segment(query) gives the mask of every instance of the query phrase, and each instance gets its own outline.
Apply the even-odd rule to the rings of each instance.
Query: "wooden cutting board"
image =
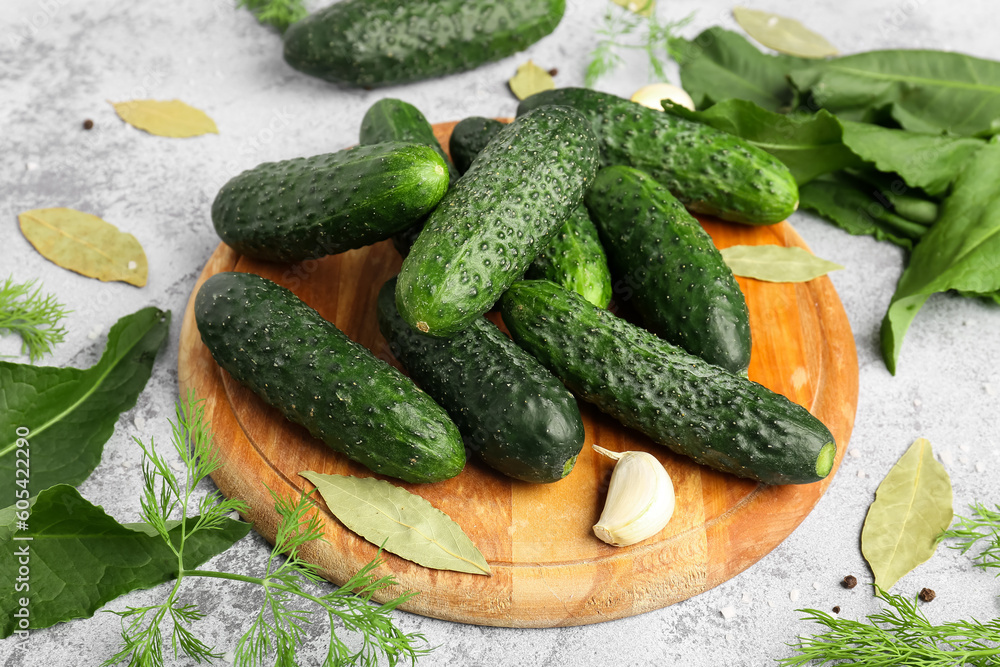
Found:
[[[715,472],[676,455],[582,403],[587,442],[571,475],[554,484],[535,485],[508,479],[472,458],[458,477],[431,485],[398,484],[422,496],[455,520],[481,550],[494,572],[491,577],[427,569],[387,553],[375,574],[396,576],[398,586],[386,590],[385,600],[409,589],[420,593],[401,608],[423,615],[460,622],[506,627],[546,627],[580,625],[630,616],[666,606],[698,594],[735,576],[778,546],[808,514],[834,477],[852,431],[857,402],[858,368],[852,333],[841,303],[828,277],[799,284],[778,284],[739,279],[750,310],[753,345],[749,377],[803,405],[826,424],[838,442],[837,466],[827,479],[811,485],[773,487]],[[370,471],[333,452],[233,380],[217,366],[200,339],[193,316],[194,295],[207,277],[223,271],[253,271],[289,288],[350,336],[398,368],[377,328],[375,306],[379,287],[397,272],[402,261],[389,242],[290,266],[245,259],[221,243],[208,261],[192,293],[182,324],[178,366],[181,393],[193,389],[205,402],[224,464],[213,477],[224,495],[241,498],[250,507],[245,516],[271,542],[279,520],[267,487],[286,496],[314,488],[297,473],[305,470],[370,477]],[[657,455],[671,474],[677,497],[675,514],[663,532],[644,542],[624,549],[607,546],[590,532],[602,508],[613,463],[591,451],[592,443],[614,450],[642,449]],[[344,528],[317,499],[327,541],[312,544],[303,554],[331,581],[339,585],[377,555],[377,548]],[[789,224],[749,227],[702,219],[717,245],[770,244],[806,247]],[[434,127],[445,147],[454,122]]]

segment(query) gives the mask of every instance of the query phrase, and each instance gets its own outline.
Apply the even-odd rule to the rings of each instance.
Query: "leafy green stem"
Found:
[[[0,287],[0,331],[7,330],[20,336],[22,340],[21,354],[28,354],[31,364],[50,352],[53,346],[63,341],[66,331],[59,323],[69,312],[64,306],[56,301],[54,295],[49,294],[42,296],[40,287],[36,287],[37,279],[24,283],[15,283],[10,275]]]

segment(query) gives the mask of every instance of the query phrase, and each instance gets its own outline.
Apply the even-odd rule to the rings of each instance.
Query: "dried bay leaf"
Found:
[[[489,566],[480,551],[454,521],[423,498],[383,480],[340,475],[328,475],[307,471],[299,474],[314,484],[332,513],[349,529],[371,542],[398,556],[430,568],[477,574],[491,574]]]
[[[542,91],[555,89],[553,77],[547,71],[542,69],[530,61],[518,67],[516,74],[508,82],[512,92],[520,101],[528,97]]]
[[[876,498],[870,507],[862,530],[861,543],[862,552],[875,576],[875,584],[884,590],[888,590],[903,576],[933,555],[942,532],[949,527],[953,517],[951,481],[944,467],[934,458],[929,440],[921,438],[915,441],[889,472],[876,491]]]
[[[738,245],[722,249],[721,253],[724,260],[736,276],[747,277],[769,282],[805,282],[827,274],[831,271],[843,269],[843,266],[816,256],[802,248],[771,245]]]
[[[148,270],[147,258],[141,245],[133,235],[122,232],[112,225],[95,216],[69,208],[48,208],[25,211],[18,216],[21,231],[38,252],[57,265],[89,277],[107,281],[122,281],[140,287],[146,285]]]
[[[768,12],[741,7],[734,7],[733,12],[734,18],[749,35],[762,44],[781,53],[807,58],[823,58],[839,54],[838,50],[823,37],[802,25],[799,21]]]
[[[655,12],[655,0],[610,0],[615,4],[624,8],[640,16],[649,17]]]
[[[126,123],[154,135],[167,137],[182,138],[202,135],[210,133],[218,134],[218,129],[214,121],[202,111],[176,99],[167,101],[145,99],[115,103],[111,103],[117,113]]]

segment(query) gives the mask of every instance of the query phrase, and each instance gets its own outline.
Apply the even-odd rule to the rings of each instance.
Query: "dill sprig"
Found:
[[[15,283],[10,275],[0,287],[0,331],[6,330],[18,334],[22,340],[21,354],[28,354],[31,363],[51,352],[53,346],[63,341],[66,331],[59,323],[70,311],[57,301],[52,294],[41,295],[41,286],[36,287],[37,280],[32,280],[26,283]]]
[[[236,8],[245,8],[252,12],[260,23],[273,26],[283,34],[290,25],[305,17],[309,13],[303,4],[303,0],[238,0]]]
[[[951,667],[956,665],[993,666],[1000,664],[1000,618],[984,623],[974,620],[964,620],[933,626],[918,608],[916,595],[912,600],[889,593],[876,586],[874,595],[888,605],[883,611],[867,616],[867,622],[835,617],[825,612],[812,609],[799,610],[807,615],[803,618],[827,627],[827,632],[809,637],[799,637],[797,643],[791,644],[798,654],[778,660],[781,666],[805,665],[814,662],[821,665],[833,663],[869,667],[885,667],[903,665],[910,667]]]
[[[941,535],[941,539],[956,539],[959,543],[949,547],[960,551],[964,554],[974,547],[980,540],[984,540],[984,547],[973,560],[975,565],[984,569],[991,568],[1000,569],[1000,505],[995,505],[995,509],[991,510],[984,505],[977,502],[970,506],[973,514],[971,517],[956,517],[955,523]]]
[[[693,20],[693,14],[676,21],[661,22],[657,16],[655,10],[645,14],[633,12],[610,4],[604,18],[604,25],[595,31],[600,38],[591,53],[585,74],[585,85],[590,88],[602,77],[614,71],[624,62],[620,54],[621,49],[641,50],[646,53],[653,79],[665,82],[667,78],[665,62],[678,57],[671,45],[671,38]],[[634,35],[635,39],[625,39]]]
[[[191,625],[205,617],[197,606],[180,601],[182,582],[197,577],[220,579],[259,586],[263,592],[262,608],[235,648],[235,663],[241,667],[257,667],[268,663],[290,667],[299,664],[296,654],[316,610],[329,622],[329,643],[324,667],[347,664],[374,666],[383,655],[391,666],[407,659],[415,664],[418,657],[427,653],[424,636],[418,633],[405,634],[392,623],[391,612],[415,593],[408,592],[382,605],[372,603],[373,595],[397,582],[391,577],[376,578],[373,572],[381,563],[376,557],[340,588],[326,593],[310,593],[305,585],[322,583],[316,567],[300,558],[302,546],[323,538],[320,520],[308,495],[302,494],[297,499],[281,498],[271,491],[281,521],[262,577],[184,568],[184,544],[196,531],[218,529],[230,513],[247,509],[240,500],[225,498],[217,491],[194,500],[196,486],[221,466],[218,450],[214,448],[211,430],[204,420],[204,405],[190,395],[176,407],[176,422],[172,422],[172,442],[186,467],[181,479],[153,446],[136,439],[144,454],[141,515],[178,557],[177,577],[167,599],[160,604],[111,612],[122,618],[122,642],[118,652],[102,664],[107,667],[125,662],[131,667],[163,667],[165,642],[161,625],[170,627],[169,645],[175,657],[183,653],[200,665],[223,656],[194,635]],[[362,636],[361,648],[353,652],[339,635],[339,628]],[[180,525],[180,539],[169,536]]]

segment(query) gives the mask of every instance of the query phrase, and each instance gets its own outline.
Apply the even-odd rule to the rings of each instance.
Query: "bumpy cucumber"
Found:
[[[284,35],[284,56],[289,65],[303,72],[332,82],[367,87],[399,84],[468,70],[513,54],[526,48],[554,30],[565,12],[565,0],[409,0],[346,0],[333,4],[292,25]]]
[[[494,119],[475,116],[463,119],[454,126],[449,142],[449,149],[456,168],[460,174],[464,174],[475,158],[485,147],[489,142],[503,127],[504,123]]]
[[[464,438],[467,447],[478,453],[489,466],[511,477],[528,482],[545,483],[558,481],[570,472],[584,443],[584,428],[576,400],[559,380],[485,318],[477,318],[463,331],[448,339],[437,339],[416,332],[399,316],[395,303],[395,279],[391,279],[381,289],[378,300],[378,320],[380,329],[394,355],[423,390],[448,411]]]
[[[310,433],[337,451],[379,473],[411,482],[434,482],[454,477],[464,468],[465,453],[460,434],[446,412],[402,374],[353,341],[287,289],[254,274],[222,273],[210,277],[201,287],[195,299],[195,317],[202,339],[219,365],[291,421],[306,427]]]
[[[579,294],[591,303],[602,308],[608,307],[612,294],[612,280],[607,257],[596,228],[586,207],[580,204],[560,228],[548,246],[535,259],[526,273],[526,278],[550,280]]]
[[[511,286],[500,301],[503,319],[514,339],[566,383],[570,390],[627,426],[639,430],[657,442],[708,467],[771,484],[811,483],[828,476],[836,456],[836,442],[827,428],[804,408],[752,381],[730,373],[689,354],[654,335],[586,302],[579,296],[548,281],[521,281]]]
[[[433,128],[424,115],[413,105],[401,100],[392,98],[383,98],[374,103],[368,110],[362,120],[359,141],[361,145],[369,145],[386,142],[398,141],[429,146],[435,150],[448,166],[450,182],[457,179],[459,174],[436,138]]]
[[[602,166],[625,165],[641,169],[663,184],[691,210],[746,224],[772,224],[786,219],[798,206],[798,189],[790,170],[775,157],[731,134],[609,94],[578,88],[563,88],[539,93],[522,101],[517,109],[519,115],[541,106],[555,104],[573,107],[586,116],[600,142]]]
[[[273,261],[293,262],[341,252],[376,242],[412,225],[434,207],[448,188],[448,174],[444,160],[431,147],[399,142],[390,142],[369,146],[361,146],[334,153],[262,164],[233,178],[222,187],[214,200],[211,213],[214,226],[222,240],[243,255]]]
[[[397,284],[397,304],[400,314],[414,329],[443,338],[457,333],[490,308],[509,285],[520,277],[581,200],[595,173],[598,153],[595,139],[585,119],[577,111],[564,107],[539,108],[503,128],[475,160],[467,172],[456,182],[434,210],[402,265]]]
[[[630,300],[650,330],[691,353],[735,373],[745,374],[750,361],[751,337],[748,312],[744,296],[735,278],[708,234],[668,190],[643,172],[629,167],[615,166],[600,170],[585,198],[586,205],[599,229],[617,279],[623,281],[632,293]]]

